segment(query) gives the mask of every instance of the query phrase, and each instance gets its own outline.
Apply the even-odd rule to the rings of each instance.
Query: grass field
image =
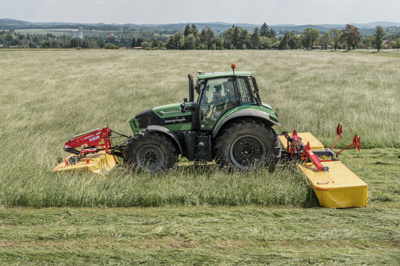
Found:
[[[163,263],[281,263],[288,260],[295,264],[322,263],[370,264],[383,263],[394,264],[399,262],[400,219],[400,186],[399,182],[400,142],[398,126],[400,122],[399,64],[398,53],[274,51],[140,51],[72,50],[2,50],[0,54],[0,112],[0,123],[2,151],[0,170],[0,263],[127,263],[132,262]],[[262,169],[247,173],[229,173],[212,166],[199,168],[189,165],[178,167],[164,175],[132,174],[119,166],[105,178],[91,174],[53,174],[52,168],[67,155],[62,149],[63,143],[75,134],[106,125],[122,133],[131,134],[127,120],[135,114],[150,107],[182,101],[187,95],[187,75],[200,69],[206,72],[228,71],[231,62],[236,62],[239,70],[250,70],[257,79],[263,101],[277,108],[282,128],[274,128],[279,132],[285,130],[310,131],[328,147],[334,142],[337,122],[343,123],[344,137],[339,147],[350,145],[355,132],[361,136],[361,152],[347,151],[342,154],[342,161],[369,185],[369,207],[362,209],[334,210],[319,208],[302,175],[293,167],[282,167],[273,173]]]

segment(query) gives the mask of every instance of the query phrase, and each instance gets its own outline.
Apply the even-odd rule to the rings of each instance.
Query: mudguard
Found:
[[[221,120],[215,128],[214,128],[212,137],[215,138],[218,134],[220,130],[223,126],[225,124],[231,120],[240,117],[245,117],[258,118],[272,124],[280,127],[281,126],[279,122],[277,122],[273,121],[267,113],[258,110],[250,109],[246,109],[244,110],[240,110],[236,112],[230,114]]]

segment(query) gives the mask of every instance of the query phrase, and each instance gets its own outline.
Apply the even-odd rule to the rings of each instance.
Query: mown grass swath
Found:
[[[304,206],[316,203],[309,197],[307,185],[301,175],[291,167],[271,174],[264,170],[245,173],[230,173],[211,166],[201,170],[190,166],[181,167],[160,175],[126,172],[123,167],[118,168],[105,179],[97,175],[87,174],[53,174],[51,169],[67,155],[62,149],[64,142],[75,134],[106,125],[125,134],[131,134],[127,120],[140,111],[159,105],[180,102],[188,95],[186,75],[200,69],[206,72],[229,71],[230,63],[235,61],[239,70],[249,70],[256,76],[263,100],[279,110],[279,119],[283,126],[275,131],[310,131],[328,147],[336,140],[335,128],[339,122],[343,125],[344,139],[338,144],[338,148],[349,145],[355,133],[361,136],[362,148],[400,148],[397,126],[400,122],[400,96],[397,89],[400,82],[400,76],[396,74],[399,66],[398,59],[394,57],[380,57],[362,53],[343,53],[288,51],[155,51],[55,50],[17,51],[0,51],[0,70],[3,75],[0,87],[0,122],[2,153],[0,168],[0,204],[4,206],[155,206],[178,205],[245,205],[250,204]]]
[[[34,263],[71,264],[137,264],[141,263],[154,264],[202,264],[206,263],[221,264],[281,264],[285,262],[296,264],[384,264],[397,265],[399,260],[398,208],[382,208],[382,204],[368,208],[343,210],[316,208],[292,208],[272,207],[268,208],[251,206],[241,207],[212,207],[126,208],[47,208],[39,210],[30,208],[11,208],[0,212],[1,231],[0,238],[0,264],[30,264]]]
[[[8,188],[2,191],[0,205],[9,206],[53,207],[62,206],[89,207],[101,206],[108,207],[124,207],[137,206],[150,207],[182,205],[186,206],[213,205],[219,206],[224,205],[234,206],[253,205],[262,205],[311,206],[317,204],[302,176],[292,169],[277,171],[271,174],[264,169],[247,173],[232,173],[226,170],[220,170],[215,167],[206,167],[202,169],[192,166],[182,166],[163,174],[135,173],[127,173],[125,169],[116,169],[105,179],[91,173],[83,174],[49,174],[45,176],[33,176],[27,179],[20,175],[16,175],[13,179],[4,180],[3,185]]]

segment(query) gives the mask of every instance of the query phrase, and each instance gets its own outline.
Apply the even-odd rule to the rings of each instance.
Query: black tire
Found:
[[[249,120],[237,120],[231,123],[225,128],[223,130],[219,137],[216,139],[214,151],[216,162],[222,166],[234,169],[247,170],[254,169],[266,164],[273,172],[281,154],[281,148],[280,143],[273,129],[258,121],[247,119]]]
[[[134,168],[150,172],[156,172],[172,168],[176,164],[178,155],[175,147],[169,138],[161,133],[145,131],[140,131],[132,137],[126,146],[123,154],[124,158],[124,164],[130,168]]]

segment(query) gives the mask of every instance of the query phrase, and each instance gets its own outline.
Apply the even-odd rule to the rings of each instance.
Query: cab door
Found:
[[[205,84],[200,98],[199,99],[199,121],[201,130],[212,130],[219,119],[225,112],[239,104],[238,93],[237,91],[236,80],[234,77],[221,77],[207,80]]]

